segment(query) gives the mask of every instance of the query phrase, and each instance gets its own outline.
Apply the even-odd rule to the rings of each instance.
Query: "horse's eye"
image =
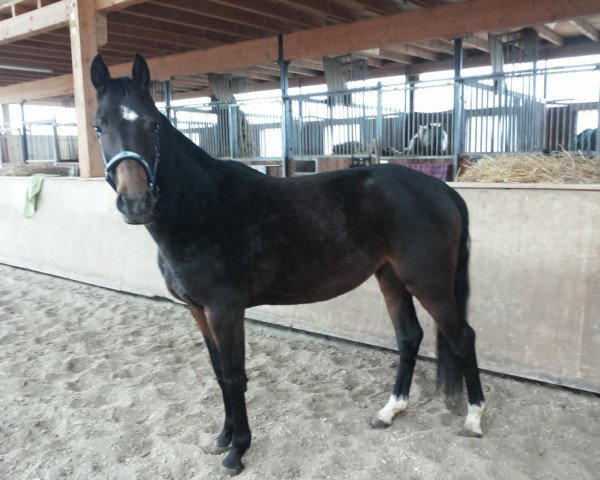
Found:
[[[96,125],[93,126],[93,127],[99,137],[102,134],[102,130],[100,126]]]

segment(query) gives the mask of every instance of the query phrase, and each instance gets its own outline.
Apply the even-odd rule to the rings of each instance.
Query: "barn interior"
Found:
[[[44,152],[35,156],[35,128],[23,118],[21,131],[12,131],[13,148],[3,147],[3,163],[48,160],[78,162],[81,176],[102,176],[103,167],[92,126],[95,97],[88,75],[91,59],[100,52],[115,76],[128,74],[136,51],[149,60],[155,97],[172,119],[177,120],[170,104],[207,96],[220,105],[196,108],[197,119],[185,121],[186,111],[180,113],[181,128],[216,157],[240,159],[271,174],[288,175],[348,167],[353,154],[372,154],[382,158],[409,155],[417,164],[421,158],[441,158],[455,168],[462,153],[495,150],[532,151],[581,148],[577,136],[582,130],[573,119],[582,112],[598,124],[597,92],[594,101],[540,112],[540,103],[531,88],[542,88],[535,74],[506,79],[507,66],[525,62],[534,67],[550,60],[600,54],[600,5],[595,0],[527,2],[483,0],[468,1],[416,0],[289,1],[279,0],[142,1],[138,0],[5,0],[0,5],[0,102],[3,106],[4,144],[12,122],[10,104],[67,106],[75,109],[78,132],[70,134],[70,145],[61,147],[61,125],[52,125],[53,131],[36,135],[50,137]],[[457,79],[464,68],[492,66],[492,89],[480,78],[472,85],[449,83],[453,106],[422,115],[414,107],[415,86],[427,88],[420,77],[433,72],[453,70]],[[290,99],[288,89],[326,84],[328,93],[351,89],[353,82],[403,75],[405,85],[393,91],[371,89],[382,98],[369,106],[352,93]],[[278,89],[278,101],[288,108],[266,120],[254,119],[238,105],[231,111],[234,94],[254,92]],[[411,142],[423,125],[440,126],[436,141],[419,150]],[[268,152],[258,144],[269,128],[282,138],[279,152]],[[505,96],[504,104],[490,104],[486,92],[503,87],[509,92],[519,91],[523,98]],[[329,107],[329,125],[324,118],[310,124],[310,105],[326,102]],[[498,110],[508,123],[507,132],[481,142],[482,131],[498,131]],[[401,114],[385,111],[391,97],[405,96]],[[259,124],[247,137],[256,137],[249,145],[229,132],[236,115],[238,136]],[[583,146],[595,151],[595,145],[596,127]],[[470,123],[461,105],[469,101],[473,104]],[[299,108],[307,117],[299,128],[294,117]],[[214,116],[207,126],[203,119],[209,111]],[[326,128],[333,132],[330,139],[323,139]],[[527,131],[519,138],[510,132]],[[261,110],[273,111],[273,102]],[[334,119],[345,118],[346,127]],[[511,88],[512,82],[528,85]],[[525,106],[524,95],[532,100]],[[341,113],[331,114],[335,106]]]

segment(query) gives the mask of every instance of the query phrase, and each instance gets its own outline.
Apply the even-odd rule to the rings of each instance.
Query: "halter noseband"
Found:
[[[158,124],[155,125],[155,133],[156,137],[155,142],[155,155],[154,172],[152,169],[146,159],[136,152],[125,150],[118,153],[109,160],[106,158],[102,145],[100,133],[98,136],[100,143],[102,155],[105,167],[105,177],[110,186],[116,191],[117,187],[113,177],[113,171],[122,160],[127,159],[133,160],[140,164],[144,169],[147,175],[148,181],[154,195],[157,195],[159,190],[156,180],[156,176],[160,157],[159,132],[160,129]]]

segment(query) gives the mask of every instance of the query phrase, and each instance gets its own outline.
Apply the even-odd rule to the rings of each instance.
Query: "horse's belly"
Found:
[[[268,304],[277,304],[281,305],[290,304],[312,303],[331,299],[348,292],[365,282],[376,270],[378,266],[374,263],[366,265],[342,265],[335,267],[334,273],[326,268],[305,269],[299,272],[288,272],[287,277],[273,283],[253,299],[253,305]]]

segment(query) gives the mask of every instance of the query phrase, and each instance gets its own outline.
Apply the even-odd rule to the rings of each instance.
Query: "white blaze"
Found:
[[[132,110],[125,106],[121,106],[120,109],[123,119],[129,121],[134,121],[139,118],[139,115],[133,110]]]
[[[394,417],[399,413],[405,411],[408,405],[408,400],[402,396],[396,397],[392,395],[389,400],[387,404],[377,413],[377,418],[382,421],[390,425],[391,425]]]

